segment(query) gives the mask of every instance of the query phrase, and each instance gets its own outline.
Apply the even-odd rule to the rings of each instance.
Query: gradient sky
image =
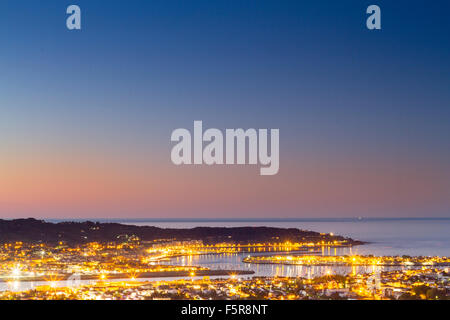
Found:
[[[80,0],[66,1],[2,0],[0,4],[0,217],[79,218],[349,217],[360,216],[385,217],[450,217],[450,5],[448,1],[266,1],[262,0],[172,1],[126,1]],[[170,161],[171,131],[181,127],[191,129],[195,120],[203,120],[204,127],[227,128],[280,128],[280,173],[274,176],[259,176],[259,166],[174,166]],[[66,7],[77,3],[82,9],[82,31],[68,31],[65,25]],[[370,31],[365,28],[366,7],[377,3],[382,9],[382,31]]]

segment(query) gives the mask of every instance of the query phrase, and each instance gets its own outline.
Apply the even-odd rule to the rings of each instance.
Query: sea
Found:
[[[367,242],[367,244],[348,248],[337,249],[331,248],[323,248],[321,254],[326,255],[355,254],[368,255],[400,255],[423,256],[450,256],[450,218],[360,218],[306,219],[263,219],[255,220],[251,219],[231,220],[226,219],[218,220],[122,220],[121,223],[140,225],[150,225],[165,228],[191,228],[199,226],[214,227],[263,226],[287,228],[295,228],[333,234],[340,235]],[[346,267],[335,267],[331,269],[327,267],[315,267],[250,264],[242,263],[243,258],[249,255],[274,254],[271,252],[247,252],[234,254],[218,254],[175,258],[167,263],[183,265],[198,265],[216,269],[242,269],[254,271],[256,275],[265,276],[300,276],[315,277],[330,272],[340,274],[349,273],[350,269]],[[366,272],[367,267],[358,267],[356,272]],[[387,271],[390,267],[376,267]]]
[[[450,256],[450,218],[360,218],[312,219],[252,219],[230,220],[226,219],[218,220],[184,219],[163,220],[145,219],[111,220],[101,220],[102,223],[106,221],[145,226],[153,226],[167,228],[221,227],[260,226],[288,228],[295,228],[344,236],[370,243],[369,244],[352,248],[354,254],[393,255],[420,255],[429,256],[433,255]]]
[[[328,255],[353,254],[431,256],[450,256],[450,218],[360,218],[300,219],[107,219],[90,219],[90,221],[111,222],[144,226],[154,226],[164,228],[224,227],[255,226],[262,226],[288,228],[296,228],[344,236],[363,241],[367,244],[346,248],[337,249],[333,248],[323,248],[321,254]],[[174,258],[163,263],[175,265],[191,265],[208,267],[213,269],[236,270],[252,270],[256,276],[275,276],[306,277],[310,278],[330,273],[337,274],[346,274],[352,272],[374,272],[394,269],[390,267],[356,267],[356,270],[349,267],[340,267],[277,265],[247,264],[242,261],[247,255],[256,255],[273,254],[273,252],[264,252],[257,251],[231,254],[211,254],[195,256]],[[14,283],[24,290],[41,284],[39,283]],[[10,289],[5,283],[0,283],[0,291]],[[151,278],[141,280],[155,281],[160,279]],[[67,284],[63,281],[55,286],[63,286]],[[49,220],[49,222],[59,222],[68,220]],[[82,283],[92,283],[92,281],[82,281]],[[395,267],[399,268],[411,268],[409,267]]]

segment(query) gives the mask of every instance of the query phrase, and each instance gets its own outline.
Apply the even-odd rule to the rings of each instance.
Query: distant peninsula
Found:
[[[328,243],[333,241],[344,242],[350,246],[364,244],[363,242],[341,236],[292,228],[256,227],[199,227],[187,229],[163,228],[151,226],[139,226],[116,223],[84,222],[63,222],[55,223],[29,218],[28,219],[0,220],[0,243],[22,242],[27,243],[52,243],[63,242],[73,245],[91,242],[119,242],[128,239],[138,239],[144,241],[170,240],[175,241],[200,240],[207,244],[214,244],[224,242],[230,243],[245,244],[253,242],[263,243],[302,242],[319,243],[323,241]]]

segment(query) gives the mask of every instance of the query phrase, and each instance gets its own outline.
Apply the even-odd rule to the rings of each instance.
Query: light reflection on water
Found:
[[[412,267],[361,266],[355,266],[351,267],[341,266],[313,266],[293,265],[271,264],[253,264],[245,263],[241,260],[250,255],[266,255],[281,254],[309,254],[332,255],[349,255],[353,254],[354,248],[340,248],[322,247],[318,252],[310,249],[309,252],[301,251],[275,251],[271,248],[267,249],[257,248],[252,248],[247,251],[239,253],[227,253],[184,256],[177,257],[160,263],[163,264],[189,266],[199,266],[206,267],[217,270],[243,270],[254,271],[255,273],[251,275],[242,275],[241,278],[246,278],[252,276],[262,276],[299,277],[312,278],[329,274],[338,274],[342,275],[349,274],[368,273],[408,268]],[[0,291],[10,290],[11,291],[24,291],[33,289],[39,286],[47,286],[51,283],[45,281],[27,282],[14,281],[8,283],[4,282],[0,282]],[[141,278],[137,281],[166,281],[180,279],[200,279],[203,277],[161,277],[159,278]],[[63,287],[70,286],[67,281],[55,281],[50,284],[54,287]],[[80,280],[76,285],[89,285],[97,283],[100,280]],[[111,279],[107,282],[125,281],[130,279]],[[211,276],[210,279],[223,278],[228,276]]]
[[[296,228],[340,235],[363,241],[370,242],[370,244],[354,247],[354,254],[392,255],[405,255],[450,256],[450,218],[390,219],[386,218],[370,219],[353,219],[349,218],[335,219],[319,219],[296,219],[289,221],[280,220],[276,221],[257,220],[249,221],[157,221],[148,220],[138,221],[121,220],[117,222],[166,228],[222,227],[242,227],[252,226],[257,227],[261,226],[287,228]]]
[[[166,228],[191,228],[200,226],[215,227],[261,226],[298,228],[342,235],[365,241],[371,242],[370,244],[348,248],[322,248],[320,254],[327,255],[351,254],[370,255],[430,255],[450,256],[450,218],[441,219],[377,219],[365,220],[353,219],[309,219],[294,221],[250,221],[204,222],[198,221],[184,222],[126,221],[128,220],[114,221],[128,224],[154,226]],[[323,275],[329,271],[333,274],[361,273],[379,271],[385,271],[412,267],[387,267],[383,266],[371,267],[358,266],[354,267],[344,267],[285,265],[255,264],[247,264],[242,262],[243,258],[250,254],[273,254],[273,251],[265,252],[257,249],[249,253],[228,254],[192,256],[175,258],[165,263],[170,264],[202,266],[217,269],[253,270],[256,276],[298,276],[311,278]],[[18,290],[25,290],[48,284],[48,282],[19,282],[8,284],[0,281],[0,291],[11,289]],[[171,280],[180,278],[151,278],[138,280],[145,281]],[[65,280],[53,283],[56,287],[68,285]],[[80,285],[95,283],[97,280],[81,280]],[[121,281],[125,279],[112,280],[112,281]]]
[[[343,275],[348,274],[369,273],[409,268],[411,267],[362,266],[355,266],[351,267],[341,266],[313,266],[293,265],[271,264],[251,264],[242,262],[243,259],[249,255],[274,255],[274,250],[257,249],[239,253],[209,254],[177,257],[163,262],[161,264],[191,266],[199,266],[206,267],[217,270],[243,270],[254,271],[255,273],[251,275],[242,275],[241,278],[245,278],[253,276],[305,277],[309,279],[328,274],[336,274]],[[13,281],[8,283],[4,282],[0,282],[0,291],[10,290],[11,291],[24,291],[33,289],[39,286],[48,286],[49,282],[44,281],[28,282]],[[345,254],[349,255],[353,254],[352,248],[338,248],[322,247],[319,254],[324,255],[338,255]],[[159,278],[139,278],[138,281],[166,281],[180,279],[200,279],[203,277],[161,277]],[[68,281],[55,281],[50,284],[54,287],[64,287],[69,286]],[[97,283],[100,280],[80,280],[77,285],[89,285]],[[308,254],[307,252],[301,251],[285,251],[278,254]],[[106,282],[126,281],[130,279],[111,279]],[[211,276],[210,279],[223,278],[228,276]]]
[[[222,270],[247,270],[255,272],[254,276],[276,276],[301,277],[312,278],[329,274],[338,274],[342,275],[354,273],[367,273],[402,269],[403,267],[371,266],[313,266],[295,265],[273,264],[255,264],[245,263],[241,260],[250,255],[271,255],[275,254],[272,250],[264,252],[251,252],[231,253],[211,254],[177,257],[165,262],[165,264],[188,266],[199,266]],[[322,247],[319,254],[324,255],[349,255],[353,254],[353,248],[340,248]],[[305,254],[305,252],[295,252],[291,251],[290,254]],[[284,251],[282,254],[288,253]]]

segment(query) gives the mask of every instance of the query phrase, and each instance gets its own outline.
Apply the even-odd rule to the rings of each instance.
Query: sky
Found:
[[[415,217],[450,217],[450,25],[448,1],[280,1],[270,0],[116,1],[84,0],[62,1],[2,0],[0,6],[0,218],[192,218]],[[175,166],[170,159],[172,131],[177,128],[193,129],[193,120],[202,120],[204,128],[278,128],[280,132],[280,172],[273,176],[259,176],[259,166]],[[82,30],[66,29],[66,8],[73,3],[81,7]],[[381,30],[367,30],[365,9],[373,3],[381,7]]]

